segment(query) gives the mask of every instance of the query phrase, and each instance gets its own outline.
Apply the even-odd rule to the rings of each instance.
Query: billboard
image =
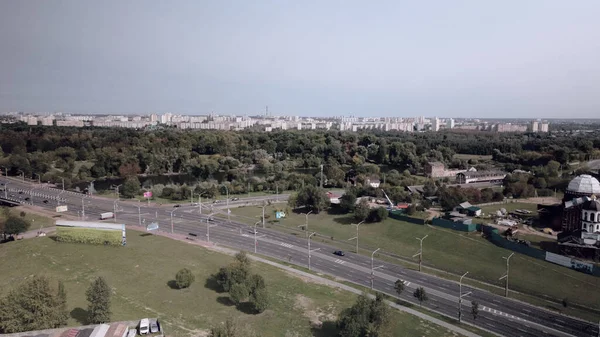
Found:
[[[143,196],[146,198],[150,198],[152,197],[152,193],[151,191],[147,191],[143,193]]]
[[[57,206],[56,208],[56,212],[67,212],[68,208],[68,206],[67,205],[63,205],[61,206]]]

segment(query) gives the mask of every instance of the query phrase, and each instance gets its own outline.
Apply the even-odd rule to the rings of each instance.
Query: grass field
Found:
[[[511,212],[517,209],[522,209],[531,211],[531,216],[537,216],[537,203],[530,203],[516,202],[510,203],[494,205],[484,206],[481,207],[483,214],[493,214],[502,208],[506,209],[507,212]]]
[[[45,228],[46,227],[50,227],[55,225],[55,219],[35,214],[22,207],[9,207],[11,208],[2,207],[2,212],[0,212],[0,218],[4,219],[6,217],[3,210],[8,209],[9,214],[13,216],[20,217],[20,212],[25,212],[25,216],[24,219],[31,224],[30,230],[38,229],[41,227]]]
[[[388,219],[381,223],[360,225],[360,246],[364,248],[363,254],[370,254],[367,248],[373,250],[377,248],[403,256],[410,257],[418,251],[419,247],[417,237],[428,236],[423,245],[425,264],[439,269],[461,274],[467,271],[472,278],[500,286],[505,284],[498,280],[505,272],[505,263],[502,257],[510,255],[511,251],[496,246],[484,239],[477,233],[465,233],[429,226],[416,225],[392,219]],[[577,303],[600,310],[600,278],[595,277],[522,255],[517,253],[511,260],[511,289],[530,295],[547,296],[560,300],[566,297],[573,303]],[[354,241],[346,241],[356,235],[356,227],[349,224],[356,223],[346,215],[332,215],[322,213],[317,215],[309,215],[309,229],[338,240],[336,244],[346,250],[354,250]],[[290,232],[305,223],[305,215],[291,213],[279,225],[270,224],[272,228]],[[231,210],[238,220],[246,220],[249,224],[259,220],[260,207],[243,207]],[[589,312],[576,310],[570,307],[566,309],[551,307],[582,317],[591,318]],[[586,291],[586,296],[581,296],[581,289],[594,289],[595,291]],[[271,214],[274,208],[270,207],[266,214]],[[268,220],[275,219],[273,215]]]
[[[133,320],[145,317],[160,317],[169,336],[199,336],[211,326],[218,324],[228,317],[233,317],[262,336],[332,336],[335,332],[333,321],[342,309],[352,305],[356,297],[352,294],[292,276],[276,268],[263,264],[253,263],[253,271],[264,276],[271,295],[271,306],[267,311],[258,315],[244,313],[231,306],[226,294],[215,292],[206,280],[221,267],[231,262],[232,257],[165,238],[129,230],[127,247],[112,247],[59,243],[47,237],[24,240],[0,246],[0,287],[3,295],[12,287],[34,274],[45,274],[55,281],[63,280],[67,289],[68,307],[71,314],[69,325],[74,326],[83,324],[87,305],[84,293],[91,281],[98,276],[104,276],[112,289],[112,320]],[[443,328],[408,314],[394,311],[392,331],[392,336],[456,336]],[[190,268],[197,279],[190,288],[183,290],[172,289],[169,285],[177,271],[184,267]],[[323,330],[313,329],[311,322],[324,321]]]

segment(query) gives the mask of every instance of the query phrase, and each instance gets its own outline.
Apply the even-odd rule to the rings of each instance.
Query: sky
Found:
[[[598,118],[600,114],[600,1],[594,0],[415,1],[389,0],[368,1],[340,0],[239,0],[201,1],[108,0],[98,1],[74,0],[1,0],[0,5],[0,111],[100,113],[127,114],[139,113],[224,114],[240,115],[262,113],[267,105],[273,115],[328,116],[418,116],[504,118]]]

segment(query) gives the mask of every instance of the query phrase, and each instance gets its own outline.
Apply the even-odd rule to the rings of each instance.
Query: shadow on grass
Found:
[[[327,214],[330,215],[343,215],[347,214],[345,210],[338,206],[339,207],[331,207],[327,210]]]
[[[79,307],[77,307],[70,312],[70,316],[82,325],[86,325],[87,323],[88,318],[88,314],[87,310],[85,310]]]
[[[171,280],[167,282],[167,285],[172,289],[177,290],[180,288],[177,285],[176,280]]]
[[[335,321],[324,321],[320,327],[319,326],[315,326],[311,327],[311,330],[312,336],[317,337],[325,337],[336,336],[339,334],[339,330]]]
[[[236,307],[238,311],[242,312],[243,313],[251,315],[255,315],[258,314],[254,308],[254,306],[249,302],[243,302],[245,303],[241,303]]]
[[[227,296],[221,296],[217,298],[217,302],[223,305],[228,306],[233,306],[236,304]]]
[[[353,217],[349,215],[345,216],[337,217],[333,218],[334,223],[335,222],[344,225],[349,225],[353,223],[355,223],[355,221]]]
[[[153,236],[153,234],[151,233],[141,233],[143,234],[138,235],[142,237]]]
[[[210,277],[206,279],[204,286],[206,288],[214,291],[218,293],[224,293],[221,286],[218,283],[214,275],[211,275]]]

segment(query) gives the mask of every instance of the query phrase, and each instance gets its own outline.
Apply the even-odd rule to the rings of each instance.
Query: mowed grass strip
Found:
[[[1,207],[0,218],[5,219],[6,217],[4,211],[8,209],[9,215],[16,217],[20,217],[21,212],[24,212],[25,214],[24,220],[31,224],[29,230],[33,230],[41,228],[51,227],[55,225],[55,219],[48,217],[36,214],[25,208],[20,206],[8,208],[4,207]]]
[[[419,243],[417,239],[428,235],[423,244],[423,258],[426,264],[433,267],[459,274],[469,271],[469,277],[499,286],[504,286],[503,282],[498,279],[506,273],[506,263],[503,257],[510,255],[512,251],[498,247],[481,237],[479,233],[467,233],[449,230],[437,227],[418,225],[392,219],[388,219],[381,223],[366,223],[360,226],[360,246],[364,248],[363,254],[371,253],[366,250],[379,248],[409,258],[419,251]],[[510,271],[510,289],[534,296],[547,296],[560,300],[567,297],[571,303],[576,303],[600,310],[600,278],[589,275],[520,254],[516,254],[511,258]],[[341,241],[340,246],[347,250],[354,250],[354,241],[346,241],[356,235],[356,227],[349,224],[356,223],[349,215],[333,215],[324,212],[315,215],[311,213],[308,217],[309,230]],[[305,223],[305,214],[288,213],[286,218],[275,224],[268,224],[273,229],[283,229],[288,233]],[[251,224],[259,220],[263,209],[258,207],[242,207],[231,210],[236,219]],[[268,206],[264,213],[269,215],[267,221],[275,219],[274,209],[285,209],[285,205]],[[569,309],[569,313],[590,319],[590,315]],[[524,208],[523,205],[512,205],[516,208]]]
[[[167,334],[171,336],[197,336],[229,317],[234,317],[243,325],[255,331],[261,336],[330,336],[336,332],[333,322],[341,310],[352,305],[356,299],[355,295],[293,276],[274,267],[253,262],[252,270],[265,278],[271,297],[271,307],[265,312],[258,315],[243,313],[230,304],[227,293],[217,293],[205,281],[222,266],[229,264],[233,257],[155,235],[128,230],[127,247],[98,246],[57,242],[47,237],[43,237],[14,242],[0,246],[0,288],[3,294],[26,278],[40,274],[65,282],[68,298],[68,307],[71,314],[68,325],[75,326],[85,323],[86,309],[85,291],[94,277],[103,276],[113,289],[112,306],[112,320],[134,320],[146,317],[159,317],[166,326]],[[391,330],[393,336],[457,336],[444,328],[405,313],[394,311]],[[196,281],[187,289],[180,290],[169,287],[177,271],[185,267],[193,271]],[[314,329],[312,323],[325,322],[323,330]]]

